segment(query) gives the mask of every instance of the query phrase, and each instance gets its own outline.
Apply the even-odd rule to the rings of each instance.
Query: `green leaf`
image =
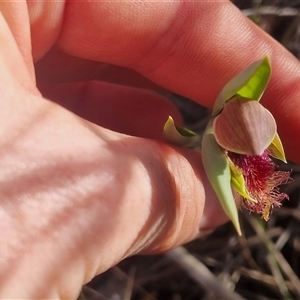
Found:
[[[285,156],[284,150],[280,139],[278,134],[277,132],[272,142],[268,148],[270,155],[277,159],[278,159],[286,163],[287,163]]]
[[[238,213],[234,197],[232,192],[231,183],[231,171],[229,166],[229,162],[222,148],[218,144],[216,140],[212,131],[212,119],[208,125],[206,130],[203,136],[202,145],[202,158],[205,171],[210,182],[213,187],[216,194],[225,212],[235,227],[239,235],[241,235],[241,231],[239,222]]]
[[[266,57],[262,60],[256,61],[249,66],[240,73],[229,82],[227,83],[218,96],[213,109],[212,116],[218,115],[221,111],[226,101],[235,96],[242,98],[259,101],[265,90],[270,78],[271,72],[271,67],[270,62],[268,57]]]
[[[167,141],[175,145],[181,146],[189,148],[199,148],[201,143],[200,138],[200,136],[188,129],[176,126],[172,117],[169,116],[169,117],[164,126],[164,135]]]

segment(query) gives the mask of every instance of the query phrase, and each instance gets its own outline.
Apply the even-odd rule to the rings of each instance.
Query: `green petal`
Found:
[[[200,136],[188,129],[176,126],[172,117],[170,115],[164,126],[164,135],[167,141],[175,145],[181,146],[189,148],[198,148],[201,144],[200,140]]]
[[[212,132],[212,122],[211,120],[204,135],[202,142],[202,156],[204,168],[208,178],[213,187],[224,210],[227,215],[232,222],[236,229],[239,235],[241,235],[241,231],[239,222],[238,213],[231,186],[231,172],[227,158],[224,152],[217,143],[214,136]]]
[[[229,163],[231,171],[231,183],[232,185],[239,194],[246,199],[247,199],[251,201],[256,202],[258,201],[256,200],[250,196],[248,191],[247,190],[245,182],[244,177],[239,171],[233,163],[229,160]]]
[[[263,60],[257,61],[252,64],[245,69],[230,81],[222,90],[217,98],[213,109],[212,116],[218,115],[222,109],[226,101],[235,96],[240,96],[238,97],[259,101],[268,83],[271,73],[271,68],[269,58],[265,57]]]
[[[284,150],[280,139],[278,133],[276,133],[274,138],[272,142],[268,148],[269,151],[271,156],[284,162],[287,163],[285,156]]]

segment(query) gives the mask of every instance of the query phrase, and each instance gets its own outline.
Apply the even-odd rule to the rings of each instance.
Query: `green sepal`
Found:
[[[217,98],[213,109],[212,116],[215,116],[219,114],[223,108],[225,102],[234,97],[240,97],[241,99],[260,100],[268,84],[271,73],[271,67],[269,58],[265,57],[264,59],[257,61],[253,63],[241,72],[230,81],[224,87]]]
[[[164,126],[164,135],[166,140],[171,143],[175,145],[176,145],[189,148],[199,148],[200,146],[200,136],[198,135],[194,132],[188,129],[181,127],[175,125],[173,118],[170,115]]]
[[[208,178],[219,200],[222,207],[229,218],[231,220],[239,235],[241,235],[241,232],[237,208],[234,197],[232,192],[231,183],[231,172],[228,160],[222,148],[218,144],[216,140],[212,131],[212,119],[208,125],[206,130],[203,136],[202,143],[202,155],[203,165]]]
[[[271,156],[284,162],[287,163],[285,156],[284,150],[279,136],[278,133],[276,133],[272,142],[268,148],[269,152],[269,153]]]

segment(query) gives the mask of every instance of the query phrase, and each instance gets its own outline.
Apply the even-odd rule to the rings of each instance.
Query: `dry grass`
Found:
[[[137,257],[130,258],[96,278],[82,289],[87,300],[98,299],[137,299],[147,300],[170,299],[174,300],[215,299],[249,299],[253,300],[274,299],[300,299],[300,209],[300,167],[292,164],[281,166],[287,170],[293,169],[293,182],[285,187],[284,192],[289,193],[290,201],[285,202],[283,207],[275,210],[267,224],[254,215],[246,213],[241,213],[241,221],[244,233],[243,237],[238,237],[231,224],[226,224],[209,235],[162,255]],[[250,18],[275,38],[297,57],[300,58],[300,1],[294,0],[280,0],[258,1],[236,0],[235,4]],[[179,106],[183,113],[187,124],[198,130],[204,127],[208,114],[207,110],[175,95],[173,101]],[[199,121],[199,114],[204,117]]]

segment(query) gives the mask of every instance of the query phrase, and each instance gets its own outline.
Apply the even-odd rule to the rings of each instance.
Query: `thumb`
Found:
[[[205,200],[211,193],[204,184],[204,177],[199,154],[191,151],[183,151],[169,146],[161,142],[119,134],[97,126],[81,119],[60,107],[36,97],[30,96],[30,113],[26,113],[26,105],[20,103],[16,115],[23,115],[22,120],[12,125],[1,119],[0,124],[4,133],[0,143],[1,155],[0,163],[1,189],[1,215],[0,228],[3,233],[0,239],[1,273],[0,296],[5,299],[18,297],[31,298],[75,298],[82,285],[124,258],[137,252],[150,253],[163,251],[192,239],[199,234],[199,228]],[[10,138],[13,130],[17,138]]]

